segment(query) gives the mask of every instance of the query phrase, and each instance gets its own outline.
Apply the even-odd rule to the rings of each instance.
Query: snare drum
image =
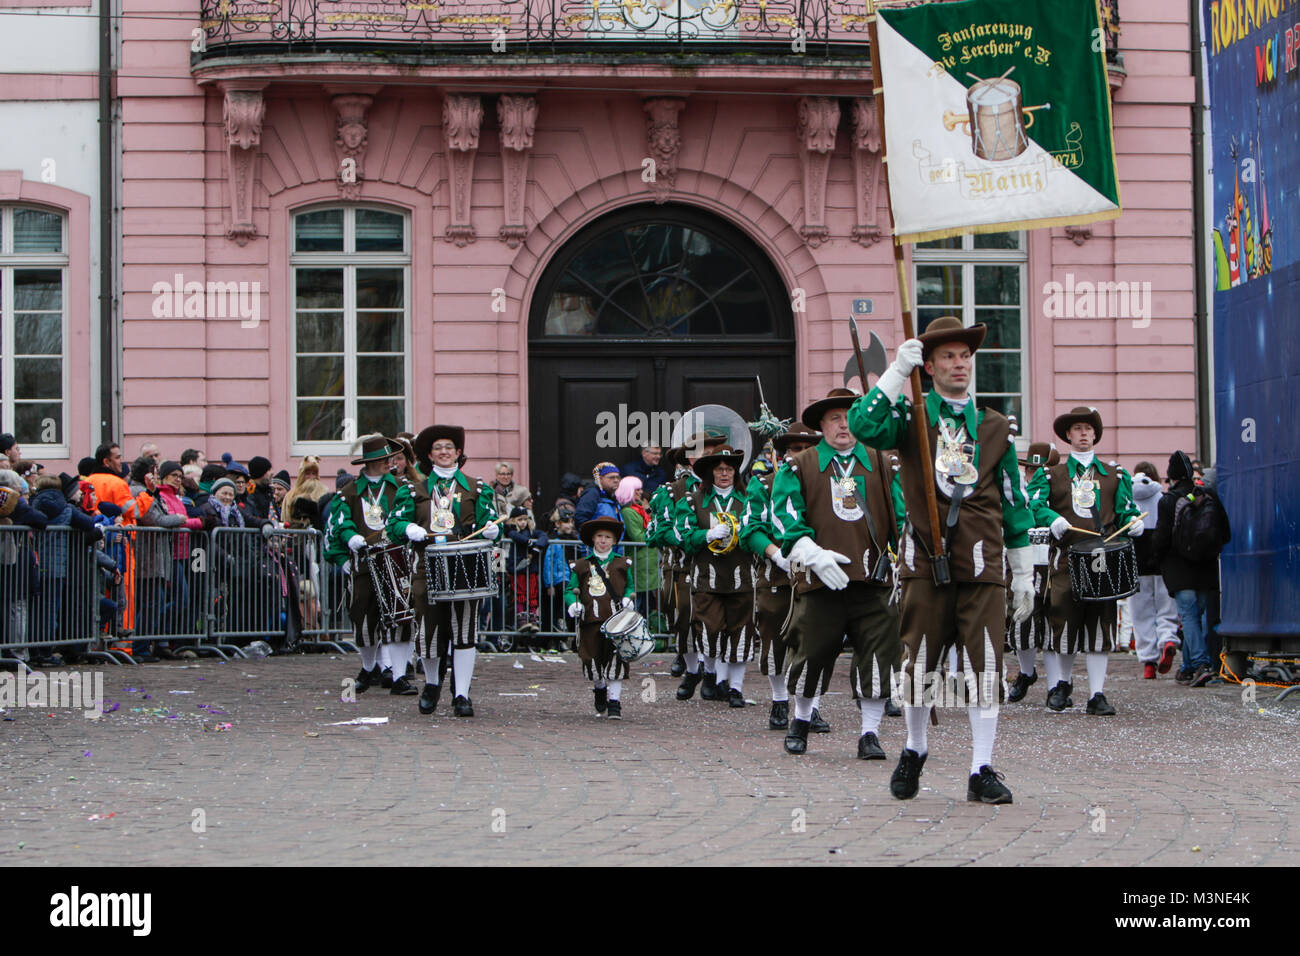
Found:
[[[493,542],[479,538],[466,541],[429,545],[423,551],[429,602],[445,602],[471,600],[493,597],[497,594],[496,578],[492,560]]]
[[[396,628],[414,621],[415,615],[410,603],[410,588],[411,584],[410,555],[408,548],[401,544],[375,544],[367,547],[364,552],[375,595],[379,606],[381,620],[385,627]]]
[[[643,616],[633,609],[629,608],[619,611],[603,623],[601,627],[602,632],[614,645],[615,653],[619,659],[629,664],[636,662],[654,651],[655,643],[648,624]]]
[[[1072,593],[1076,600],[1091,602],[1113,601],[1130,596],[1138,590],[1137,560],[1132,540],[1126,536],[1107,541],[1083,541],[1070,545],[1067,552],[1068,569]]]
[[[1028,147],[1023,118],[1021,87],[1015,81],[1005,78],[984,79],[972,85],[966,95],[973,152],[979,158],[991,161],[1004,161],[1022,154]]]

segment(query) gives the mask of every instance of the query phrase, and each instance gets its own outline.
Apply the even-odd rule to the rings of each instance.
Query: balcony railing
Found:
[[[520,47],[537,52],[559,49],[582,52],[599,43],[608,51],[642,54],[662,50],[736,49],[738,45],[762,44],[762,53],[865,56],[867,45],[866,4],[861,0],[552,0],[230,0],[200,0],[207,49],[203,55],[270,52],[274,49],[301,52],[414,45],[412,52],[448,51],[507,55]]]

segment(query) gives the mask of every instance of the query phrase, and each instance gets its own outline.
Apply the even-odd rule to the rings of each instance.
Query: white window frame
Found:
[[[1026,297],[1026,284],[1028,268],[1028,236],[1021,230],[1018,234],[1018,249],[975,249],[974,234],[963,234],[961,249],[938,249],[913,247],[912,289],[919,289],[917,267],[941,265],[961,267],[961,290],[962,304],[956,312],[965,328],[976,324],[975,281],[975,265],[1018,265],[1020,326],[1020,347],[1021,411],[1017,422],[1020,431],[1015,440],[1018,453],[1025,453],[1030,440],[1025,435],[1027,424],[1032,421],[1029,360],[1029,318]],[[976,396],[979,391],[976,363],[972,363],[971,394]],[[998,348],[994,353],[1016,351]],[[914,308],[922,308],[919,301]]]
[[[14,270],[31,268],[40,269],[59,268],[61,277],[61,350],[59,355],[61,372],[61,443],[47,443],[19,440],[25,458],[33,460],[67,459],[69,455],[69,394],[70,382],[69,275],[70,269],[68,216],[66,212],[29,202],[0,205],[0,285],[0,377],[0,431],[15,433],[16,419],[14,359],[14,335],[16,324],[14,305]],[[64,253],[13,254],[13,212],[24,208],[58,216],[61,224],[61,245]]]
[[[297,314],[296,269],[301,267],[342,269],[343,273],[344,351],[344,420],[357,421],[356,269],[372,267],[399,267],[403,269],[403,334],[404,422],[410,422],[412,381],[411,352],[412,319],[411,294],[412,261],[411,216],[407,210],[371,204],[356,206],[332,203],[294,209],[289,218],[290,253],[288,278],[290,323],[289,355],[291,455],[341,456],[350,454],[361,434],[355,435],[352,440],[300,441],[297,433],[299,397],[297,389]],[[357,210],[370,210],[401,216],[403,225],[403,252],[347,252],[355,247],[355,219]],[[296,220],[299,215],[342,209],[344,252],[296,252]]]

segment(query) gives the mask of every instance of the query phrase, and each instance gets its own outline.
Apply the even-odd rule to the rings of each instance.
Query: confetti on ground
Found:
[[[98,814],[92,814],[87,820],[92,822],[106,820],[116,817],[115,811],[104,815]]]
[[[498,696],[515,697],[537,697],[538,693],[513,692],[515,693],[507,692],[500,692]]]
[[[194,694],[196,691],[182,690],[170,690],[169,694],[177,695],[181,695]]]
[[[311,738],[317,738],[321,735],[317,732],[306,732],[304,736]]]
[[[389,723],[389,717],[365,717],[355,718],[351,720],[332,723],[328,726],[372,725]]]
[[[87,751],[83,752],[83,757],[92,757],[93,755],[91,751]]]

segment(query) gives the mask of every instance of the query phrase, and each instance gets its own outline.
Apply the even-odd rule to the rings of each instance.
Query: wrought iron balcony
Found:
[[[292,53],[397,51],[426,55],[441,54],[508,55],[522,49],[535,54],[600,52],[631,55],[738,51],[747,48],[770,54],[865,57],[868,48],[865,0],[429,0],[200,0],[207,47],[200,59],[223,56]]]

